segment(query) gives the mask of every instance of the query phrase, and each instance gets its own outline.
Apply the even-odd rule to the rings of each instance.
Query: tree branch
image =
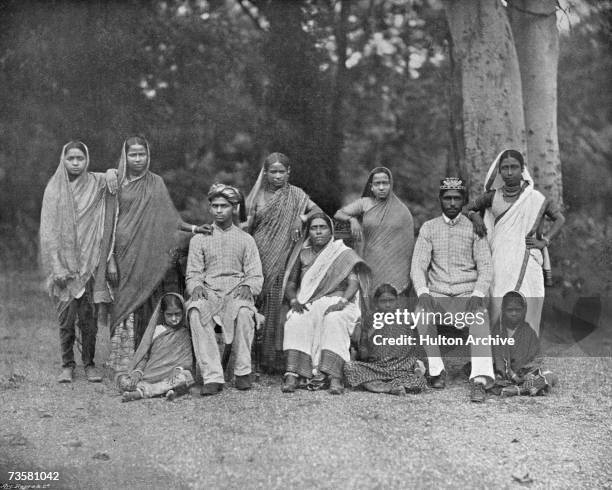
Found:
[[[248,6],[244,4],[244,0],[237,0],[237,2],[240,6],[242,10],[252,21],[257,29],[266,32],[266,28],[265,30],[261,25],[259,21],[259,18],[252,13]]]

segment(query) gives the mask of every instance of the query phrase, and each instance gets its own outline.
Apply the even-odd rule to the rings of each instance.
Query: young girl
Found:
[[[384,341],[391,338],[407,340],[412,334],[411,325],[392,323],[385,324],[380,328],[370,328],[364,351],[361,356],[369,362],[352,361],[345,364],[344,373],[349,385],[354,387],[361,386],[369,391],[379,393],[386,393],[403,396],[407,393],[418,393],[424,390],[426,385],[424,364],[414,356],[414,348],[409,345],[390,345]],[[394,287],[388,284],[381,284],[374,293],[374,300],[376,307],[375,317],[384,318],[385,313],[394,312],[398,307],[398,292]]]
[[[510,291],[502,298],[501,317],[493,329],[492,335],[498,335],[504,339],[513,338],[513,345],[506,344],[493,346],[494,367],[496,374],[496,384],[493,390],[503,396],[510,396],[522,394],[531,395],[545,394],[557,381],[555,374],[541,370],[536,359],[540,352],[538,335],[525,320],[527,309],[527,303],[523,295],[517,291]]]
[[[88,382],[100,382],[103,378],[94,365],[96,335],[97,329],[93,296],[94,278],[100,259],[100,247],[104,227],[106,179],[103,173],[88,172],[89,154],[85,143],[73,140],[63,147],[58,167],[45,189],[41,211],[40,244],[41,262],[46,279],[46,286],[55,304],[58,314],[62,365],[63,369],[57,380],[61,383],[72,383],[75,364],[73,349],[77,322],[81,333],[82,360]]]
[[[185,310],[183,297],[175,293],[167,293],[160,300],[153,314],[129,368],[129,374],[119,374],[118,379],[118,385],[123,394],[122,398],[123,402],[164,395],[171,400],[175,397],[177,388],[186,391],[194,382],[191,371],[193,367],[193,354],[190,334],[185,322]]]

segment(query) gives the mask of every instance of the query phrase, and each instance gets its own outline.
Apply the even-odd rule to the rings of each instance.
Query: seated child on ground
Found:
[[[503,396],[510,396],[522,394],[529,395],[545,394],[556,382],[556,376],[549,371],[543,371],[536,360],[540,352],[539,339],[535,332],[525,320],[527,305],[526,301],[522,294],[516,291],[510,291],[504,295],[502,302],[502,314],[500,320],[493,328],[492,335],[499,335],[501,339],[514,338],[514,345],[493,345],[494,368],[496,375],[496,385],[492,390],[499,392]]]
[[[193,355],[191,337],[185,322],[185,311],[184,300],[180,295],[173,293],[167,293],[160,300],[150,320],[141,342],[130,364],[129,373],[118,375],[118,387],[123,392],[122,401],[126,402],[139,399],[165,395],[167,399],[173,399],[179,391],[184,392],[194,383],[192,372],[194,360]]]
[[[407,345],[391,345],[384,343],[384,339],[401,339],[405,340],[413,334],[410,325],[393,323],[385,324],[380,328],[369,328],[365,349],[365,357],[369,362],[355,361],[347,362],[344,367],[344,374],[349,385],[354,387],[360,386],[369,391],[380,393],[388,393],[396,395],[404,395],[408,392],[413,393],[418,393],[424,390],[426,385],[424,364],[414,356],[414,347]],[[395,288],[388,284],[383,284],[377,288],[374,294],[374,300],[376,307],[376,315],[382,317],[381,313],[395,312],[398,307],[398,294]]]

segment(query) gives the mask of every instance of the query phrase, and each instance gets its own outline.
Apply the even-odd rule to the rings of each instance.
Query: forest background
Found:
[[[275,150],[288,154],[292,161],[292,180],[330,213],[360,193],[369,169],[380,164],[391,167],[398,196],[412,209],[416,228],[439,212],[437,184],[447,174],[471,178],[463,130],[461,78],[467,79],[454,54],[447,4],[434,0],[224,0],[34,1],[4,0],[0,5],[0,262],[13,269],[36,265],[38,226],[43,189],[58,164],[61,146],[70,139],[81,139],[89,146],[92,171],[116,166],[124,137],[135,133],[147,136],[152,150],[151,170],[163,176],[178,209],[188,221],[207,221],[206,190],[215,180],[236,184],[248,193],[267,154]],[[555,286],[552,295],[562,301],[581,296],[609,298],[611,289],[612,235],[612,2],[569,1],[557,5],[556,19],[559,32],[558,95],[558,131],[564,208],[569,222],[551,248]],[[483,161],[490,162],[501,148],[482,148]],[[499,2],[501,15],[506,15],[507,3]],[[472,177],[472,190],[482,184]]]

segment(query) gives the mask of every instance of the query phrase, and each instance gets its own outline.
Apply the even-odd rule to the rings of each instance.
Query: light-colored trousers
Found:
[[[283,350],[297,350],[305,353],[311,357],[313,368],[316,369],[320,362],[322,350],[329,350],[340,356],[345,362],[350,360],[350,339],[361,311],[358,306],[350,301],[343,310],[324,314],[328,307],[337,304],[341,296],[326,296],[307,304],[308,310],[298,314],[290,309],[284,328]]]
[[[471,370],[470,379],[480,376],[486,376],[494,379],[491,345],[470,345],[471,349]],[[433,292],[430,293],[445,311],[454,314],[462,312],[466,312],[466,306],[471,294],[466,294],[452,297]],[[423,346],[428,358],[429,370],[430,376],[438,376],[444,369],[444,364],[440,353],[440,349],[438,345],[427,345],[426,342]],[[464,327],[469,329],[469,333],[475,339],[487,338],[490,334],[490,325],[488,311],[484,307],[481,311],[485,320],[481,323],[476,321],[470,326]],[[437,325],[419,320],[415,323],[420,335],[437,338]],[[425,313],[424,309],[417,309],[417,313],[421,312]]]
[[[205,325],[201,324],[200,315],[198,309],[191,309],[189,315],[190,325],[195,356],[202,375],[204,384],[211,383],[221,383],[225,382],[219,349],[217,344],[215,332],[215,325],[212,321]],[[252,311],[246,308],[240,308],[236,321],[232,349],[235,356],[234,373],[237,377],[251,374],[251,348],[254,335],[255,322]]]

